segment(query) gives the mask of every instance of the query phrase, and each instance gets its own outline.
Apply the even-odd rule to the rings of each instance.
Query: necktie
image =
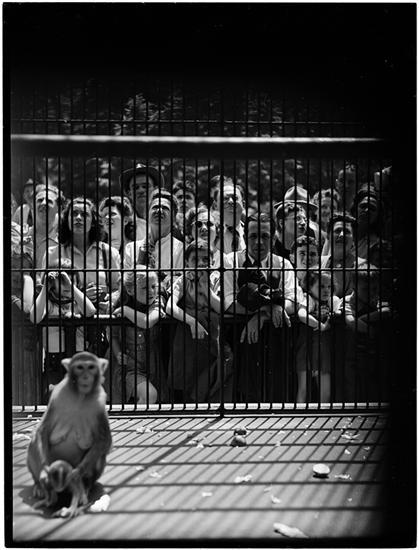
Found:
[[[238,231],[233,227],[228,225],[227,229],[232,235],[231,250],[234,252],[238,250],[240,245],[240,235]]]

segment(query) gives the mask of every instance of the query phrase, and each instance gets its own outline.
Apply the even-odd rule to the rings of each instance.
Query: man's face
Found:
[[[294,254],[294,264],[297,269],[303,269],[312,267],[318,264],[319,257],[317,247],[314,245],[309,245],[308,249],[307,251],[307,246],[304,245],[297,248]]]
[[[332,230],[331,239],[333,247],[331,250],[336,253],[343,254],[343,252],[348,253],[351,249],[353,245],[353,232],[352,227],[350,223],[345,223],[342,221],[338,221],[333,225]]]
[[[149,222],[163,234],[161,235],[166,235],[170,231],[171,225],[171,204],[169,200],[161,197],[157,197],[151,202],[149,210]]]
[[[267,257],[270,252],[272,240],[271,227],[269,222],[259,223],[255,221],[251,221],[248,226],[247,239],[247,248],[248,252],[253,259],[262,261]]]
[[[92,214],[91,209],[89,205],[85,203],[75,203],[70,210],[69,223],[70,228],[73,234],[83,235],[87,235],[91,229],[92,223]]]
[[[305,213],[301,208],[297,210],[291,210],[286,216],[284,222],[284,227],[285,233],[291,235],[295,235],[295,239],[305,234],[307,226],[307,219]]]
[[[135,207],[136,212],[143,209],[152,192],[154,188],[154,180],[150,177],[145,174],[135,174],[129,181],[128,191],[128,195],[132,203]]]
[[[195,204],[195,197],[191,192],[187,190],[180,189],[176,192],[175,197],[178,203],[178,209],[180,213],[185,213],[192,208]]]
[[[243,198],[240,190],[236,187],[228,185],[224,187],[223,200],[223,204],[224,224],[228,226],[238,226],[240,222],[243,209]],[[221,192],[218,196],[218,208],[221,212],[220,204],[221,198]]]
[[[36,216],[41,222],[46,223],[47,217],[49,222],[53,221],[55,217],[58,212],[58,206],[57,197],[56,193],[51,190],[42,190],[36,194],[35,202]]]

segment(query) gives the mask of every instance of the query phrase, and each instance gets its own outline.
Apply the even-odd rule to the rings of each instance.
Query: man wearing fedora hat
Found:
[[[136,163],[135,167],[125,170],[120,176],[121,187],[132,203],[134,210],[134,217],[133,221],[135,230],[135,236],[136,240],[143,240],[147,235],[147,221],[148,207],[153,190],[159,188],[164,188],[164,178],[160,171],[151,166],[140,163]]]

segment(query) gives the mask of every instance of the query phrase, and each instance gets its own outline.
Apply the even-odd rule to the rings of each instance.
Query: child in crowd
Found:
[[[214,281],[207,271],[198,271],[197,268],[209,268],[212,264],[213,255],[207,243],[201,240],[190,242],[185,251],[185,263],[190,270],[176,280],[173,286],[167,305],[167,313],[179,321],[176,330],[169,366],[169,377],[173,390],[183,392],[183,397],[186,402],[204,402],[208,400],[212,389],[217,384],[217,372],[219,344],[219,316],[221,312],[220,298],[216,295]]]
[[[311,270],[306,277],[306,291],[304,302],[299,304],[298,315],[301,322],[306,326],[306,330],[300,330],[297,345],[296,365],[298,378],[297,402],[305,402],[311,398],[311,380],[313,376],[317,379],[320,399],[321,402],[330,402],[331,394],[331,384],[330,380],[331,360],[330,321],[331,317],[339,312],[341,300],[333,294],[331,274],[329,270]]]
[[[158,276],[155,271],[145,271],[145,266],[137,265],[138,270],[143,267],[143,271],[132,270],[124,273],[120,299],[116,304],[113,312],[115,316],[123,317],[131,322],[121,326],[119,330],[112,331],[112,349],[118,364],[113,376],[114,384],[111,398],[113,403],[123,403],[133,399],[139,404],[152,404],[157,402],[159,395],[157,387],[160,387],[160,395],[165,385],[159,374],[161,364],[158,321],[165,316],[166,300],[159,287]]]
[[[371,264],[362,263],[354,275],[354,291],[345,297],[342,306],[345,315],[346,335],[345,361],[351,383],[347,386],[346,399],[352,401],[376,401],[383,398],[386,391],[386,385],[388,353],[384,353],[391,338],[386,331],[386,322],[391,316],[391,311],[387,303],[380,301],[380,270]],[[378,351],[381,357],[376,356]]]
[[[319,251],[317,243],[314,237],[311,237],[304,235],[297,238],[291,246],[290,255],[290,259],[296,271],[297,280],[301,288],[305,291],[306,289],[305,284],[306,280],[307,270],[319,264]]]
[[[89,317],[95,314],[96,310],[92,302],[80,289],[80,278],[78,272],[72,270],[72,265],[69,259],[64,258],[50,263],[49,271],[44,273],[41,282],[41,290],[30,312],[30,320],[36,324],[41,322],[45,317],[49,319],[53,317],[61,319],[84,316]],[[66,349],[66,338],[69,332],[61,326],[46,326],[43,332],[43,343],[46,354],[43,377],[44,381],[44,398],[46,398],[50,384],[54,385],[61,381],[66,372],[61,363],[62,359],[76,352],[86,350],[86,345],[83,327],[78,326],[75,331],[75,342],[74,349]]]

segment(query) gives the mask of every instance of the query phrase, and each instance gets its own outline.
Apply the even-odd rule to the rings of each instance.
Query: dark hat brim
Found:
[[[133,168],[128,169],[123,171],[120,177],[120,182],[125,190],[130,180],[134,175],[139,174],[147,174],[153,180],[155,187],[159,187],[164,188],[165,184],[163,173],[152,166],[147,166],[142,164],[138,164]]]

